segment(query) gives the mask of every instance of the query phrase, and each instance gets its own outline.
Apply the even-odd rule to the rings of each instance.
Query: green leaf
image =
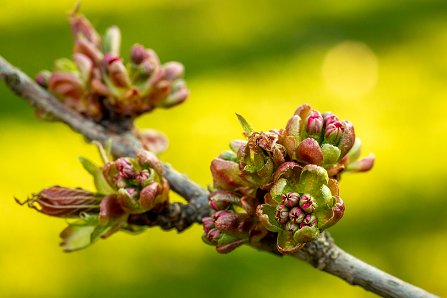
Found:
[[[79,159],[85,170],[86,170],[92,175],[94,179],[94,183],[97,189],[98,193],[103,194],[105,195],[114,193],[114,191],[105,179],[101,170],[101,169],[92,162],[89,160],[83,157],[79,157]]]
[[[241,125],[246,135],[247,136],[251,135],[253,131],[252,127],[251,126],[246,120],[244,117],[236,113],[236,114],[238,118],[239,122]]]
[[[60,235],[62,239],[61,245],[65,252],[70,252],[78,250],[84,248],[88,246],[92,243],[91,238],[92,233],[95,229],[95,226],[88,226],[70,225],[64,229]]]
[[[112,148],[113,142],[111,138],[109,138],[106,143],[106,145],[104,149],[105,153],[108,158],[108,160],[113,161],[114,159],[113,155],[112,154]]]

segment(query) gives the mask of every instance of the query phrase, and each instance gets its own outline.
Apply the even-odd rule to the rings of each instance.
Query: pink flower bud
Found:
[[[150,210],[156,206],[158,202],[157,201],[157,196],[161,193],[162,189],[159,183],[157,182],[153,182],[141,190],[140,195],[140,205],[146,210]]]
[[[63,98],[80,99],[82,95],[83,91],[82,83],[79,78],[69,73],[61,72],[54,72],[49,79],[48,83],[48,87],[50,91],[54,93]]]
[[[99,65],[100,61],[103,59],[103,55],[101,51],[92,43],[82,36],[80,36],[75,42],[73,51],[75,52],[73,53],[79,53],[84,55],[88,57],[95,65]]]
[[[322,114],[324,120],[324,124],[326,127],[330,125],[332,123],[337,122],[339,121],[338,117],[334,115],[334,114],[330,112],[327,112]]]
[[[303,211],[300,208],[296,207],[295,207],[290,210],[289,215],[290,220],[294,223],[297,224],[301,223],[305,217],[305,215]]]
[[[115,161],[118,171],[118,174],[126,179],[132,179],[134,178],[136,173],[135,170],[132,165],[128,159],[129,158],[120,158]]]
[[[91,60],[86,56],[83,54],[79,53],[75,53],[73,56],[74,61],[80,73],[80,76],[84,84],[91,79],[93,70],[93,64]]]
[[[137,154],[136,158],[139,164],[143,167],[149,167],[155,170],[159,175],[163,175],[163,166],[162,164],[155,154],[149,151],[143,150],[142,150]]]
[[[309,214],[308,213],[300,224],[300,228],[302,228],[306,226],[312,227],[316,225],[317,223],[317,218],[313,215]]]
[[[307,194],[303,194],[305,195],[302,195],[299,201],[299,205],[301,209],[307,213],[311,213],[315,210],[316,206],[314,201],[311,195]]]
[[[220,200],[218,201],[214,200],[210,200],[209,203],[210,207],[214,209],[216,211],[222,210],[226,209],[229,205],[230,204],[226,201],[222,201]]]
[[[40,85],[41,87],[46,88],[48,87],[48,83],[51,76],[51,72],[50,72],[46,70],[38,73],[35,78],[36,83]]]
[[[341,139],[344,129],[342,123],[338,121],[335,121],[326,126],[324,134],[324,142],[327,143],[337,146],[339,143]]]
[[[297,206],[299,201],[299,194],[293,192],[289,192],[281,197],[281,199],[283,203],[286,207],[291,208]]]
[[[165,71],[164,75],[164,79],[169,80],[173,80],[182,76],[184,72],[184,67],[181,63],[177,62],[169,62],[165,64],[164,63],[163,67]]]
[[[84,16],[75,14],[70,16],[70,25],[75,39],[78,39],[79,36],[82,36],[90,42],[97,47],[100,45],[100,38],[98,34],[94,28],[88,20]]]
[[[212,228],[206,235],[206,239],[210,242],[214,244],[217,244],[218,240],[220,239],[222,235],[220,231],[216,228]]]
[[[143,170],[139,172],[135,175],[135,179],[139,184],[141,187],[145,187],[146,185],[150,180],[150,174],[148,170],[146,169]]]
[[[320,165],[322,164],[324,159],[322,150],[319,144],[314,138],[310,137],[307,138],[300,142],[296,150],[298,160],[307,164],[311,164]]]
[[[314,137],[319,137],[322,131],[323,127],[323,118],[319,112],[317,111],[312,111],[310,115],[308,117],[306,121],[306,125],[305,128],[308,135]]]
[[[119,57],[118,56],[114,56],[110,54],[106,54],[103,61],[106,65],[107,71],[110,78],[115,85],[119,87],[128,87],[131,85],[129,76],[126,68]]]
[[[204,227],[204,232],[207,233],[213,228],[215,227],[214,225],[214,221],[212,217],[205,217],[202,219],[203,229]]]
[[[138,44],[134,44],[131,49],[131,61],[135,64],[139,65],[140,64],[144,61],[149,58],[149,55],[145,48],[142,45]]]

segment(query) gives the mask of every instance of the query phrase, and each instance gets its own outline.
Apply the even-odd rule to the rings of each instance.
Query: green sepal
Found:
[[[277,247],[280,252],[284,254],[292,254],[296,252],[304,246],[304,244],[296,241],[293,235],[290,231],[282,230],[278,232],[277,243]]]
[[[320,232],[318,228],[314,227],[305,226],[298,230],[294,233],[293,238],[296,242],[302,243],[306,243],[314,240],[319,236]]]
[[[272,187],[270,190],[270,194],[271,198],[277,202],[279,204],[281,201],[281,196],[282,194],[287,192],[286,189],[288,185],[288,181],[284,178],[280,178]]]
[[[324,167],[329,166],[335,164],[339,160],[341,152],[340,149],[330,144],[323,144],[321,148],[321,149],[323,153],[323,164],[326,166]]]
[[[238,119],[247,137],[252,134],[253,130],[251,126],[246,120],[244,117],[236,113]]]
[[[278,232],[284,229],[283,228],[276,220],[275,217],[276,208],[274,206],[266,204],[258,205],[258,206],[256,210],[256,213],[259,219],[259,220],[266,229],[272,232]]]
[[[305,166],[301,172],[299,184],[298,183],[299,192],[304,193],[308,193],[314,196],[318,197],[321,192],[321,185],[327,185],[329,178],[326,170],[322,167],[310,164]]]
[[[356,138],[353,146],[349,151],[347,154],[348,159],[351,163],[352,162],[356,160],[360,157],[361,151],[361,139],[357,138]]]
[[[67,72],[73,74],[78,74],[78,70],[76,64],[71,60],[67,58],[61,58],[56,60],[55,65],[56,71]]]
[[[63,248],[65,252],[70,252],[74,251],[79,250],[88,246],[92,243],[91,235],[95,229],[95,226],[74,225],[70,225],[62,231],[60,235],[62,241],[60,244]]]
[[[91,174],[92,175],[94,179],[94,183],[98,193],[105,195],[111,194],[115,192],[107,182],[104,177],[101,169],[92,162],[89,160],[83,157],[79,157],[79,159],[85,170]]]

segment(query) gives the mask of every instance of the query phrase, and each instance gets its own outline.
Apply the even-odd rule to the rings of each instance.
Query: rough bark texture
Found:
[[[293,256],[306,262],[318,269],[337,276],[350,284],[359,286],[384,297],[436,297],[436,296],[386,273],[350,255],[335,245],[333,240],[326,231],[320,238],[308,244],[301,250]],[[0,56],[0,78],[20,97],[25,99],[32,105],[53,116],[58,120],[64,122],[75,131],[81,134],[89,141],[98,141],[105,145],[108,140],[112,139],[112,153],[116,156],[134,156],[142,147],[138,140],[131,132],[126,130],[118,134],[109,130],[97,123],[86,119],[68,108],[46,91],[36,84],[25,74],[10,64]],[[211,212],[207,202],[208,192],[182,174],[165,164],[164,168],[166,177],[172,189],[186,200],[188,204],[172,203],[161,215],[150,212],[131,216],[132,223],[150,226],[160,225],[164,230],[174,228],[179,231],[183,231],[195,222],[200,223],[202,218]],[[270,242],[256,247],[277,254]]]

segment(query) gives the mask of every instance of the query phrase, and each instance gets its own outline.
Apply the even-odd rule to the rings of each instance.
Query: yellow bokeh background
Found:
[[[313,1],[307,4],[296,1],[260,1],[214,0],[155,1],[131,0],[116,3],[102,1],[83,1],[82,10],[101,31],[114,23],[121,28],[123,39],[122,53],[125,58],[131,45],[136,41],[156,50],[162,61],[178,60],[184,63],[191,96],[185,103],[170,110],[158,110],[137,120],[137,126],[159,129],[170,137],[170,149],[160,157],[205,187],[211,183],[208,163],[234,139],[243,137],[234,112],[244,115],[257,131],[283,127],[298,105],[305,102],[322,111],[330,111],[354,123],[357,135],[362,139],[364,154],[375,152],[377,163],[370,173],[344,176],[341,182],[341,194],[346,204],[345,218],[330,230],[338,245],[355,256],[394,275],[442,296],[447,296],[447,200],[445,182],[447,178],[447,119],[447,3],[440,1]],[[80,252],[64,254],[58,245],[58,234],[65,226],[64,220],[46,217],[15,203],[13,197],[24,199],[32,193],[55,184],[93,189],[92,181],[77,160],[78,155],[99,161],[95,148],[62,124],[38,121],[27,103],[16,97],[2,82],[0,91],[0,297],[270,297],[274,296],[337,297],[374,297],[374,295],[287,257],[279,258],[244,246],[223,257],[201,241],[201,229],[198,225],[181,234],[153,228],[137,236],[119,233]],[[72,42],[66,18],[75,1],[2,0],[0,4],[0,54],[32,76],[42,69],[51,68],[55,59],[70,55]]]

